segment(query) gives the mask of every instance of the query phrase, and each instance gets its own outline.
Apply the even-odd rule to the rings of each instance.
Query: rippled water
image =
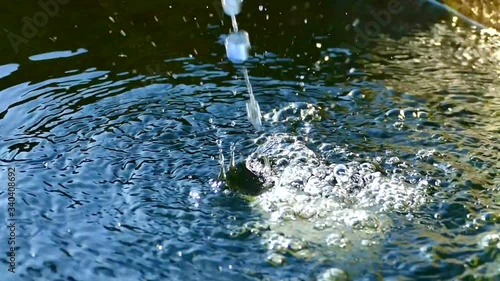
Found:
[[[7,272],[7,260],[2,258],[3,280],[315,280],[330,268],[341,268],[354,279],[432,280],[498,278],[500,263],[500,144],[500,94],[500,38],[494,34],[484,34],[436,14],[428,17],[394,17],[391,24],[372,37],[367,47],[360,47],[351,24],[359,21],[361,28],[372,20],[369,8],[342,1],[335,3],[292,1],[288,4],[248,1],[238,21],[240,28],[249,32],[254,49],[248,67],[255,96],[264,115],[262,131],[256,132],[246,117],[247,88],[240,71],[224,58],[223,38],[231,26],[228,18],[219,18],[219,6],[209,1],[153,1],[143,4],[103,2],[99,4],[68,2],[16,53],[6,38],[3,42],[0,71],[0,124],[1,208],[7,209],[7,167],[17,168],[16,215],[18,219],[16,273]],[[386,213],[391,226],[376,233],[376,241],[356,248],[328,242],[313,229],[297,234],[284,223],[282,229],[271,228],[266,213],[254,205],[253,199],[225,189],[225,184],[219,181],[221,151],[228,166],[232,147],[240,164],[258,147],[254,141],[273,134],[299,135],[310,148],[330,162],[364,161],[377,164],[385,176],[401,175],[409,186],[426,179],[425,204],[414,209]],[[5,32],[21,34],[22,18],[41,9],[34,4],[5,17]],[[8,252],[6,228],[0,234],[2,252]],[[6,223],[6,212],[0,212],[0,218]],[[305,221],[292,222],[298,229]]]

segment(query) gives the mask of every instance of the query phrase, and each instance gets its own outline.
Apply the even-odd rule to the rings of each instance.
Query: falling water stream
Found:
[[[239,32],[236,16],[241,11],[242,0],[222,0],[223,7],[226,14],[230,15],[234,33],[230,34],[226,40],[226,49],[228,58],[232,61],[238,63],[243,63],[248,59],[249,55],[248,53],[250,46],[249,38],[247,33],[243,31]],[[259,130],[262,124],[262,118],[259,105],[254,95],[247,68],[243,65],[242,69],[249,96],[249,101],[246,105],[247,114],[250,121],[257,131]]]

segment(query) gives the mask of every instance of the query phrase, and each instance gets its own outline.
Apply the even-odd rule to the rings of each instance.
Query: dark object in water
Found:
[[[313,151],[302,142],[293,137],[281,135],[275,135],[270,137],[262,144],[243,162],[231,165],[226,176],[226,183],[229,189],[245,195],[257,196],[280,184],[295,188],[298,192],[308,194],[318,192],[326,197],[337,191],[346,195],[357,193],[368,184],[368,176],[361,171],[363,165],[352,163],[348,166],[342,164],[330,165],[326,163]]]
[[[242,162],[230,167],[228,172],[226,176],[226,183],[229,189],[245,195],[256,196],[264,192],[266,189],[264,186],[264,180],[250,171],[246,166],[246,162]]]

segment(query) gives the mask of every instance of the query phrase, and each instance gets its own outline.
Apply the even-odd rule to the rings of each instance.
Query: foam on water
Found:
[[[240,232],[260,233],[263,241],[269,251],[269,262],[274,265],[281,265],[286,262],[285,258],[288,254],[301,259],[319,258],[324,260],[334,248],[336,253],[336,259],[345,265],[338,271],[359,272],[358,262],[375,263],[369,267],[381,267],[380,261],[373,256],[382,251],[384,240],[394,227],[404,221],[412,218],[412,213],[430,201],[428,184],[426,180],[409,181],[407,175],[411,174],[412,167],[403,165],[399,159],[393,156],[370,158],[352,156],[349,161],[336,161],[332,154],[345,155],[355,155],[346,148],[320,140],[311,131],[311,124],[322,119],[321,107],[306,103],[291,103],[264,115],[265,119],[273,125],[284,123],[301,124],[298,129],[301,133],[297,134],[285,133],[265,133],[255,140],[257,147],[246,159],[245,164],[246,168],[260,179],[261,186],[257,196],[253,197],[251,204],[261,215],[265,224],[250,225],[243,226]],[[381,162],[391,163],[398,167],[392,171],[383,170],[380,166]]]
[[[259,178],[260,189],[250,203],[261,216],[263,224],[246,224],[239,231],[243,233],[259,234],[269,253],[269,263],[276,266],[282,266],[290,255],[300,259],[318,259],[327,262],[329,256],[335,252],[335,264],[342,264],[341,268],[331,269],[335,272],[346,272],[357,275],[367,268],[379,268],[384,266],[380,256],[384,249],[387,238],[391,236],[392,230],[410,222],[414,219],[414,214],[427,205],[432,204],[430,177],[418,176],[415,167],[393,154],[383,151],[379,154],[366,154],[358,155],[339,143],[330,142],[319,135],[315,125],[326,122],[329,110],[306,102],[293,102],[264,115],[264,119],[273,127],[274,132],[264,133],[255,140],[256,148],[246,159],[245,166],[251,173]],[[406,112],[424,112],[416,109],[398,110],[398,115],[405,114],[402,122],[424,117]],[[416,151],[415,158],[424,157],[433,151]],[[279,132],[283,124],[294,127],[294,131]],[[366,268],[359,268],[359,263],[364,263]],[[382,116],[390,117],[381,112]]]
[[[397,177],[385,176],[375,169],[374,164],[365,162],[336,163],[328,164],[315,152],[307,147],[300,138],[284,134],[276,134],[265,138],[254,153],[249,156],[246,162],[247,168],[264,179],[267,186],[271,188],[259,196],[255,202],[267,212],[272,221],[306,219],[311,222],[334,223],[339,222],[346,225],[353,226],[372,219],[371,215],[395,210],[402,211],[409,211],[425,203],[425,183],[421,183],[410,186]]]

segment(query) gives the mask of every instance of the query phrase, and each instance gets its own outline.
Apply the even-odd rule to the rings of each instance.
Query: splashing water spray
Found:
[[[241,11],[241,7],[243,0],[221,0],[225,14],[231,17],[233,32],[228,35],[225,41],[225,48],[228,59],[233,63],[237,65],[241,65],[249,58],[250,43],[248,33],[244,31],[239,31],[236,17]],[[246,67],[242,65],[242,69],[249,95],[249,100],[246,104],[247,115],[249,120],[256,130],[258,131],[262,125],[262,118],[259,105],[255,98],[250,81],[248,71]],[[219,162],[221,169],[219,175],[219,179],[228,179],[224,165],[225,160],[222,149],[222,143],[218,141],[219,153]],[[231,142],[231,157],[229,163],[229,172],[235,165],[235,144]],[[214,186],[218,187],[221,182],[215,182]]]
[[[243,31],[239,31],[236,19],[236,15],[240,13],[243,0],[222,0],[222,4],[225,14],[231,17],[233,32],[228,35],[225,42],[226,53],[229,60],[236,64],[242,64],[248,59],[250,46],[249,36],[247,32]],[[243,65],[243,71],[249,95],[249,100],[246,104],[247,115],[250,121],[256,130],[259,130],[262,124],[262,118],[259,105],[254,96],[247,68]]]

